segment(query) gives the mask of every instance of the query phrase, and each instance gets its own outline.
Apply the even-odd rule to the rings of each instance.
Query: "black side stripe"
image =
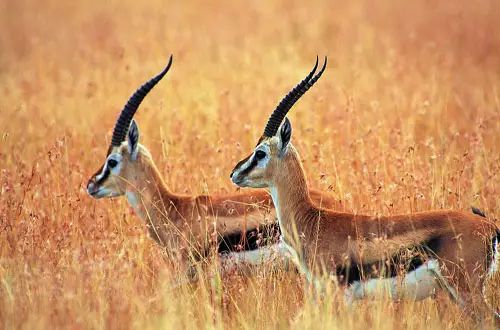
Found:
[[[217,252],[220,254],[232,252],[250,251],[255,250],[262,246],[270,245],[275,243],[279,240],[280,232],[279,227],[277,223],[272,223],[274,224],[262,225],[258,228],[244,232],[237,232],[225,235],[218,242]]]
[[[218,238],[216,248],[217,254],[227,254],[233,252],[237,252],[257,250],[259,248],[263,246],[268,246],[279,242],[280,232],[278,223],[273,223],[266,225],[262,225],[255,229],[244,231],[238,231],[224,235],[223,237]],[[197,261],[209,256],[212,250],[213,246],[208,246],[208,247],[199,251],[195,251],[193,256]]]
[[[410,247],[402,249],[390,257],[381,259],[370,263],[363,264],[359,264],[351,262],[347,262],[346,264],[337,266],[336,273],[339,283],[343,285],[349,285],[357,281],[365,281],[371,278],[392,278],[415,270],[437,254],[441,247],[441,238],[435,237]]]

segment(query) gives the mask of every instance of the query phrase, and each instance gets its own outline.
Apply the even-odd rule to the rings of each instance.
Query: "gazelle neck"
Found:
[[[150,157],[139,157],[137,167],[134,172],[129,175],[125,194],[130,205],[138,216],[146,223],[153,238],[163,245],[168,241],[168,233],[177,232],[174,230],[169,230],[168,226],[177,225],[175,220],[179,218],[172,213],[177,212],[177,205],[180,197],[172,193],[168,188],[153,161]]]
[[[282,230],[284,238],[289,240],[297,234],[301,235],[301,229],[306,224],[308,211],[312,205],[305,175],[299,156],[295,148],[290,144],[287,152],[280,164],[280,168],[277,170],[270,186],[270,190],[281,230]]]

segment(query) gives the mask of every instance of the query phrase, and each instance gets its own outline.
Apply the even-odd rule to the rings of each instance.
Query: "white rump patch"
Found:
[[[440,274],[439,264],[437,260],[430,260],[412,271],[407,273],[404,277],[399,277],[372,279],[362,282],[355,282],[346,289],[345,294],[346,303],[352,303],[353,301],[365,298],[374,298],[382,296],[387,296],[395,300],[403,299],[416,301],[421,300],[433,295],[440,286],[440,281],[443,280]]]
[[[495,239],[494,249],[493,254],[492,260],[490,266],[488,270],[488,276],[490,277],[494,275],[498,270],[500,266],[499,264],[500,262],[500,253],[499,249],[500,243],[498,240],[498,235]]]

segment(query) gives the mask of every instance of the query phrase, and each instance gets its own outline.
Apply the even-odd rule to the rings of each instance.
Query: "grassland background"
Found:
[[[160,249],[147,237],[143,224],[131,213],[124,199],[96,201],[88,197],[84,189],[87,179],[103,162],[115,118],[132,91],[165,65],[169,54],[174,54],[174,66],[166,79],[149,95],[136,117],[144,144],[148,146],[172,190],[192,194],[236,191],[227,177],[235,162],[250,151],[260,134],[267,117],[282,96],[311,68],[316,55],[329,55],[329,67],[320,82],[301,100],[291,115],[294,132],[293,140],[303,158],[310,185],[330,192],[340,201],[339,209],[376,214],[406,213],[438,208],[468,210],[471,204],[481,208],[495,221],[500,213],[499,189],[500,145],[500,2],[496,1],[303,1],[146,1],[114,0],[106,1],[4,0],[0,2],[0,318],[1,328],[157,328],[203,327],[208,328],[371,328],[375,329],[473,327],[465,315],[445,298],[414,303],[362,302],[354,312],[346,311],[338,294],[318,305],[302,294],[302,277],[288,273],[271,274],[263,267],[249,280],[236,275],[227,276],[221,286],[206,280],[191,288],[170,289],[167,284],[172,275],[162,260]]]

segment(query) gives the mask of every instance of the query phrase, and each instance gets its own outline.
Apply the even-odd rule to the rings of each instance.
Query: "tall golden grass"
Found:
[[[330,328],[410,329],[475,327],[470,318],[444,297],[418,302],[363,301],[350,310],[345,307],[340,293],[332,286],[330,298],[318,303],[303,292],[303,279],[296,274],[258,269],[250,279],[234,274],[175,289],[168,287],[173,275],[162,260],[161,250],[148,238],[143,223],[131,213],[124,199],[95,201],[84,192],[87,179],[103,162],[115,117],[133,90],[163,67],[170,53],[174,54],[174,66],[166,79],[149,95],[136,117],[144,144],[148,146],[172,190],[192,194],[236,191],[227,177],[235,162],[249,152],[262,130],[267,117],[282,96],[309,70],[317,54],[330,56],[329,67],[320,82],[299,103],[291,115],[294,131],[293,141],[302,155],[311,186],[332,192],[345,210],[374,214],[391,214],[450,208],[467,211],[472,204],[484,210],[496,222],[500,213],[500,33],[498,27],[499,1],[434,1],[292,1],[208,2],[194,0],[170,3],[163,1],[48,1],[21,0],[0,2],[0,321],[2,328]],[[493,301],[500,288],[499,281],[487,292]]]

